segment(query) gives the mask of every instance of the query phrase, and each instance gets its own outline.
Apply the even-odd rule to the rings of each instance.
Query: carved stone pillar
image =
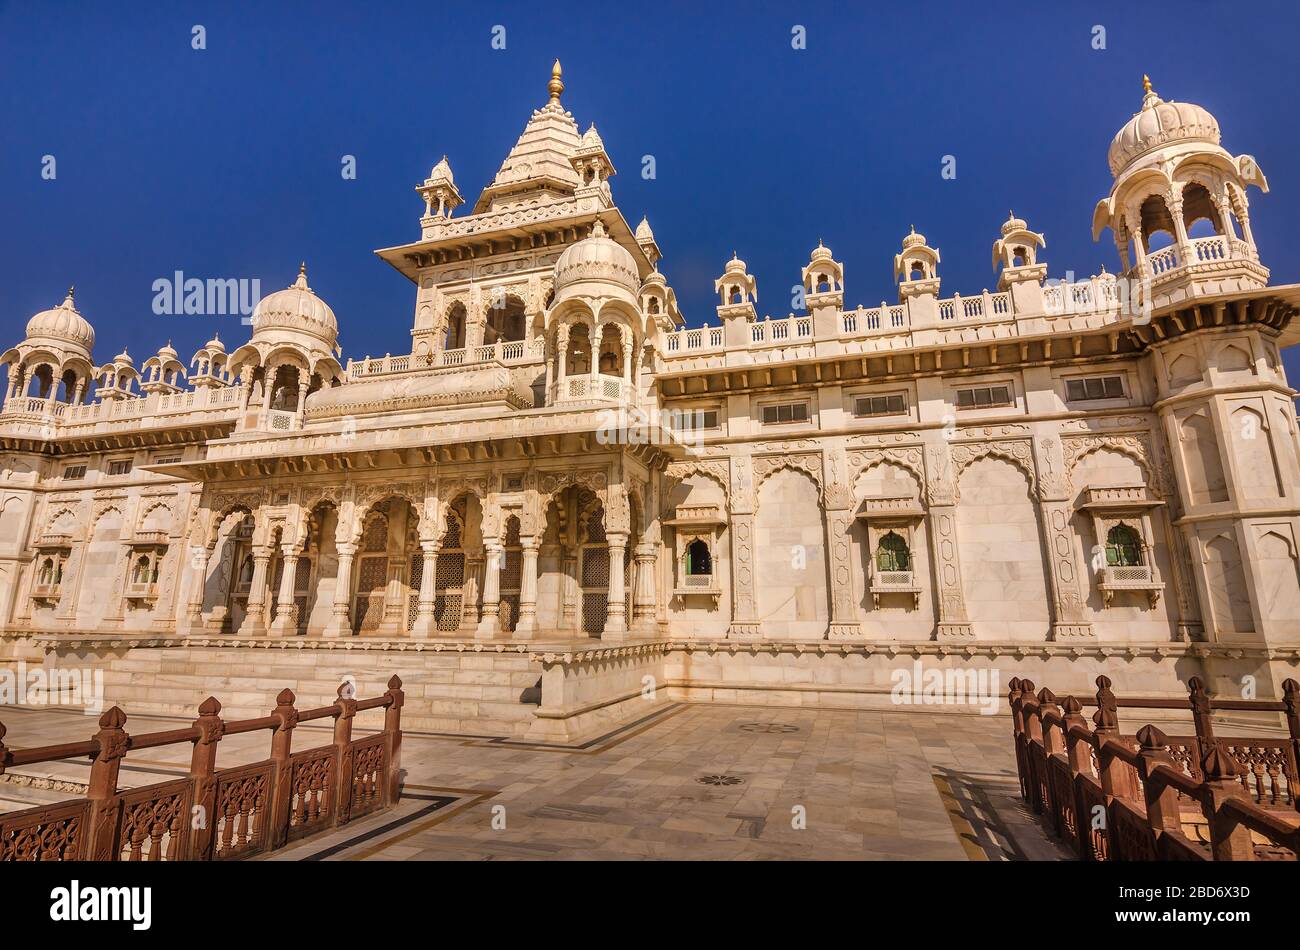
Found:
[[[413,638],[428,638],[434,635],[436,630],[436,566],[440,545],[439,541],[422,540],[423,563],[418,598],[418,611],[410,633]]]
[[[391,555],[388,559],[383,615],[377,633],[382,636],[399,637],[404,634],[407,615],[407,597],[404,592],[407,564],[401,555]]]
[[[1037,472],[1038,493],[1045,547],[1049,562],[1048,575],[1052,600],[1051,639],[1055,641],[1095,639],[1095,632],[1085,618],[1083,601],[1080,591],[1073,532],[1071,527],[1072,511],[1068,501],[1068,489],[1063,474],[1064,462],[1059,439],[1046,437],[1035,441],[1035,461]]]
[[[847,468],[843,443],[828,444],[823,453],[823,480],[825,487],[823,495],[830,575],[830,621],[828,627],[828,638],[837,640],[862,638],[862,631],[854,596],[852,557],[853,494],[845,476]]]
[[[484,563],[483,557],[466,553],[465,570],[462,592],[462,618],[459,632],[466,636],[474,636],[478,627],[480,617],[478,603],[481,576]]]
[[[633,597],[633,614],[631,629],[638,634],[652,635],[655,631],[656,623],[656,606],[658,555],[658,546],[653,542],[642,542],[635,547],[635,583]]]
[[[577,601],[579,596],[577,578],[577,549],[565,546],[562,550],[561,558],[562,572],[560,580],[561,622],[560,626],[564,630],[571,633],[577,630]]]
[[[626,595],[624,565],[628,535],[621,532],[607,534],[609,558],[609,571],[606,620],[601,640],[621,640],[626,638],[628,631],[626,615]]]
[[[198,634],[202,627],[202,614],[208,565],[213,551],[205,545],[192,545],[189,549],[192,557],[190,562],[193,578],[184,620],[184,632]]]
[[[518,639],[529,639],[535,636],[537,628],[537,599],[539,536],[521,537],[521,572],[518,616],[514,633]]]
[[[491,639],[497,634],[500,603],[500,576],[504,558],[504,552],[500,541],[494,538],[485,541],[486,555],[484,574],[481,616],[476,629],[476,639]]]
[[[268,590],[268,568],[272,553],[272,549],[268,547],[258,547],[253,549],[254,569],[247,604],[246,615],[238,631],[239,636],[263,636],[267,633],[264,614]]]
[[[296,427],[301,428],[303,424],[303,417],[305,405],[305,401],[308,393],[308,383],[305,381],[301,381],[298,388],[295,422]]]
[[[727,634],[729,639],[755,638],[761,636],[761,626],[758,619],[754,586],[754,494],[752,468],[752,458],[748,456],[732,456],[731,463],[730,521],[732,564],[731,578],[733,599],[732,619]]]
[[[323,636],[333,638],[351,635],[350,611],[351,595],[351,577],[357,544],[349,542],[337,542],[338,563],[333,598],[331,619],[323,632]]]
[[[935,591],[938,613],[935,638],[940,641],[964,640],[973,638],[973,631],[967,615],[963,592],[956,523],[956,499],[949,445],[945,443],[926,447],[927,532],[935,568]]]
[[[298,610],[295,598],[296,572],[299,555],[296,549],[287,545],[282,548],[283,566],[280,585],[277,598],[275,615],[270,628],[271,636],[294,636],[297,631]]]

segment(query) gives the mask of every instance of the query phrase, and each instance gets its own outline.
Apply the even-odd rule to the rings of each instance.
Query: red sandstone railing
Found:
[[[270,716],[229,722],[220,718],[220,703],[211,696],[199,706],[199,716],[190,727],[132,736],[125,731],[126,714],[116,705],[100,716],[98,732],[91,740],[29,749],[9,749],[4,746],[5,727],[0,722],[0,775],[12,767],[90,756],[91,765],[86,797],[0,815],[0,861],[72,860],[137,861],[229,860],[274,850],[294,840],[396,804],[400,789],[401,711],[404,701],[400,678],[393,676],[382,696],[357,701],[345,683],[333,705],[299,711],[292,691],[283,689]],[[128,752],[189,742],[193,747],[189,776],[144,787],[118,790],[119,769]],[[224,769],[216,768],[217,747],[223,737],[262,730],[272,733],[269,759]],[[328,745],[292,752],[293,731],[300,723],[333,718],[333,737]],[[383,731],[355,739],[351,736],[355,714],[380,707],[385,709]]]
[[[1300,688],[1294,680],[1285,680],[1283,701],[1228,700],[1209,697],[1199,677],[1189,680],[1189,705],[1161,699],[1115,697],[1108,677],[1098,676],[1096,697],[1086,703],[1097,707],[1090,730],[1082,713],[1084,703],[1069,695],[1058,705],[1056,696],[1045,687],[1036,694],[1030,680],[1012,679],[1008,695],[1022,797],[1049,829],[1083,860],[1111,861],[1190,860],[1295,860],[1300,851],[1300,781],[1296,773],[1300,754]],[[1289,738],[1215,737],[1210,716],[1214,710],[1283,713]],[[1170,737],[1149,723],[1130,736],[1120,732],[1118,708],[1176,709],[1190,707],[1195,735]]]

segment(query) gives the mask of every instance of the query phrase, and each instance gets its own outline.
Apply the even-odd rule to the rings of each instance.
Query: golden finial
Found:
[[[553,65],[551,73],[551,78],[547,86],[550,97],[550,102],[558,104],[561,95],[565,88],[562,78],[562,70],[560,62],[557,57]]]
[[[1143,89],[1144,95],[1152,93],[1152,85],[1148,75],[1144,73],[1143,76]]]
[[[67,297],[69,300],[73,300],[75,296],[75,285],[70,285],[68,290]]]
[[[300,276],[305,276],[305,260],[300,263]]]

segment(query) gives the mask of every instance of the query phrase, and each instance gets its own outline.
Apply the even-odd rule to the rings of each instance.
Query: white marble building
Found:
[[[127,353],[97,364],[92,325],[72,297],[29,320],[25,338],[2,356],[9,378],[0,426],[0,660],[104,667],[112,701],[185,712],[210,691],[259,710],[283,684],[328,699],[340,675],[380,679],[401,668],[414,726],[464,731],[573,736],[666,698],[850,706],[887,702],[891,670],[913,662],[993,668],[1083,690],[1103,670],[1125,691],[1178,694],[1192,672],[1229,691],[1249,674],[1265,697],[1300,665],[1300,443],[1279,349],[1295,342],[1300,286],[1272,286],[1251,232],[1248,188],[1268,186],[1253,158],[1225,150],[1216,119],[1199,106],[1161,100],[1151,88],[1109,146],[1113,190],[1094,209],[1093,232],[1114,238],[1118,270],[1068,284],[1049,277],[1044,238],[1012,213],[992,244],[997,289],[942,296],[940,252],[913,230],[894,259],[896,303],[846,306],[845,266],[819,243],[802,271],[807,310],[789,317],[760,315],[755,276],[734,256],[717,281],[717,318],[686,329],[648,222],[632,227],[612,199],[613,164],[594,125],[584,133],[564,106],[557,62],[549,94],[468,214],[445,157],[417,189],[424,203],[417,240],[376,252],[415,286],[411,353],[342,361],[336,316],[305,275],[258,303],[247,343],[210,342],[186,363],[168,345],[138,368]]]

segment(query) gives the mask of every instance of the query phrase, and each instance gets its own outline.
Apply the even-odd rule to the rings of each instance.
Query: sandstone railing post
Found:
[[[277,695],[277,704],[271,715],[279,720],[273,731],[270,757],[273,764],[273,772],[268,834],[266,840],[267,850],[273,850],[282,846],[287,839],[292,799],[292,733],[298,722],[298,712],[293,704],[296,698],[293,692],[286,688]]]
[[[1061,803],[1057,802],[1051,782],[1051,770],[1050,761],[1053,755],[1064,751],[1060,725],[1051,717],[1060,716],[1055,695],[1045,686],[1038,694],[1037,717],[1042,734],[1042,750],[1037,766],[1039,782],[1039,794],[1050,830],[1059,835],[1063,830],[1061,820]]]
[[[1076,852],[1081,858],[1087,860],[1093,855],[1089,844],[1089,825],[1091,820],[1082,788],[1081,774],[1091,773],[1090,751],[1092,745],[1084,738],[1074,733],[1077,728],[1086,731],[1087,726],[1080,701],[1071,695],[1066,697],[1062,704],[1067,759],[1069,764],[1070,786],[1074,809],[1076,839],[1074,843]]]
[[[1200,761],[1206,798],[1202,800],[1202,810],[1209,823],[1212,856],[1217,861],[1250,861],[1256,859],[1249,829],[1239,823],[1231,813],[1223,810],[1223,805],[1230,800],[1249,800],[1249,795],[1238,780],[1244,768],[1221,747],[1218,741],[1210,739]]]
[[[1035,813],[1041,813],[1042,805],[1038,775],[1038,754],[1035,750],[1035,744],[1041,747],[1042,739],[1041,723],[1037,715],[1037,701],[1034,694],[1034,684],[1029,679],[1022,679],[1021,684],[1022,695],[1021,699],[1022,719],[1024,728],[1026,777],[1029,795],[1028,804]]]
[[[401,720],[401,710],[404,703],[404,695],[400,678],[395,674],[389,681],[386,696],[389,702],[385,709],[384,728],[388,744],[388,772],[385,793],[385,805],[391,806],[399,800],[401,785],[401,749],[402,743]]]
[[[1151,777],[1155,769],[1162,765],[1178,770],[1167,748],[1168,737],[1155,726],[1148,724],[1138,731],[1137,737],[1140,744],[1139,754],[1141,773],[1144,783],[1144,794],[1148,824],[1157,835],[1164,832],[1181,832],[1182,828],[1177,789]]]
[[[1192,714],[1197,741],[1196,758],[1198,762],[1210,745],[1214,744],[1211,701],[1203,681],[1194,675],[1188,682],[1189,696],[1189,704]]]
[[[128,717],[120,707],[114,706],[103,713],[99,720],[100,730],[95,737],[99,746],[92,763],[86,796],[90,803],[87,837],[89,850],[84,859],[95,861],[117,861],[117,839],[120,805],[117,795],[117,783],[121,761],[128,749],[129,737],[123,728]]]
[[[1284,713],[1290,739],[1292,758],[1300,771],[1300,685],[1296,680],[1288,678],[1283,684],[1283,695]],[[1296,809],[1300,811],[1300,789],[1294,795]],[[0,732],[0,738],[4,733]]]
[[[1017,677],[1013,677],[1008,684],[1008,693],[1007,700],[1012,720],[1012,734],[1022,798],[1028,801],[1029,796],[1027,788],[1027,775],[1025,763],[1024,732],[1021,704],[1022,694],[1022,681]]]
[[[1095,701],[1098,708],[1093,718],[1095,735],[1097,742],[1099,776],[1105,795],[1130,800],[1136,797],[1136,777],[1127,763],[1106,751],[1105,744],[1108,739],[1120,739],[1117,701],[1111,689],[1112,681],[1102,674],[1095,681],[1098,688]]]
[[[218,743],[224,734],[224,723],[220,716],[221,704],[211,695],[198,707],[199,716],[193,724],[200,734],[195,741],[191,760],[190,777],[193,784],[192,803],[196,810],[193,816],[189,858],[196,860],[209,860],[217,823],[215,768]]]
[[[335,714],[334,737],[336,769],[335,773],[336,781],[335,796],[337,825],[346,824],[350,819],[353,783],[353,752],[351,734],[357,703],[352,685],[346,682],[338,688],[337,709]]]

